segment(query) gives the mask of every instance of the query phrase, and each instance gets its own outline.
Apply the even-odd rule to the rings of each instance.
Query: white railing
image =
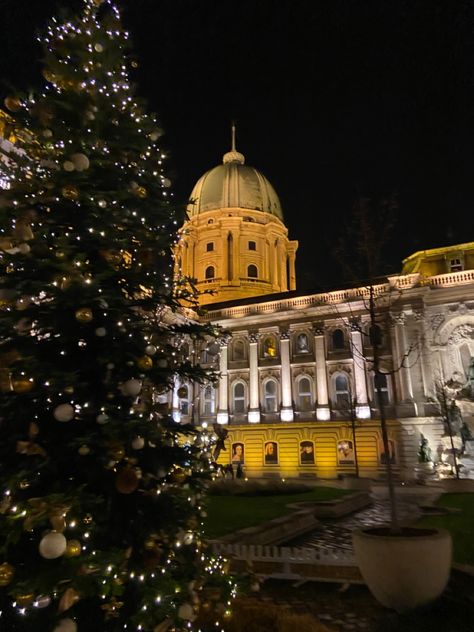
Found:
[[[307,548],[266,545],[256,545],[236,543],[230,544],[217,541],[210,541],[213,554],[223,556],[234,560],[250,562],[255,573],[266,578],[285,579],[299,579],[319,581],[338,582],[345,581],[353,583],[364,583],[361,577],[352,551],[322,547]]]

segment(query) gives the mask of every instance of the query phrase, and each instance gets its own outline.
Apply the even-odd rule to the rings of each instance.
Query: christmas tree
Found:
[[[179,214],[170,202],[169,183],[163,172],[164,155],[157,142],[161,134],[157,121],[134,95],[129,79],[130,45],[117,9],[110,0],[83,0],[82,15],[52,19],[43,36],[45,87],[35,95],[9,95],[5,100],[14,149],[5,152],[1,168],[10,185],[0,193],[0,630],[11,631],[58,632],[204,630],[210,618],[213,630],[221,629],[220,619],[227,617],[236,586],[223,560],[209,555],[202,534],[206,487],[211,475],[212,436],[203,429],[178,423],[169,415],[169,393],[193,382],[205,385],[217,378],[191,361],[186,347],[217,332],[191,321],[180,307],[172,278],[171,256]]]

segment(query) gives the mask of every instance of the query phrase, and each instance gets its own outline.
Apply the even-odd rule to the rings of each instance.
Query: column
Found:
[[[259,388],[258,357],[258,334],[249,334],[249,357],[250,385],[249,400],[248,423],[260,423]]]
[[[294,417],[294,413],[292,403],[291,365],[290,364],[290,337],[288,332],[282,332],[280,336],[281,375],[281,380],[282,402],[280,413],[280,417],[281,421],[293,421]]]
[[[289,290],[295,290],[296,288],[296,283],[295,260],[295,254],[293,251],[289,253]]]
[[[368,404],[367,389],[365,366],[365,360],[363,352],[362,335],[360,329],[360,324],[357,320],[350,323],[351,347],[351,351],[353,362],[354,379],[355,383],[356,417],[362,419],[370,419],[370,408]]]
[[[406,366],[408,359],[406,355],[408,350],[405,333],[405,326],[406,316],[404,313],[400,313],[393,316],[394,328],[394,341],[395,351],[394,355],[395,361],[395,370],[398,370],[400,386],[400,391],[401,401],[411,401],[413,398],[413,394],[411,378],[409,370]]]
[[[219,342],[221,348],[219,360],[219,368],[220,374],[218,390],[218,399],[219,399],[217,415],[217,423],[222,424],[226,424],[229,422],[228,401],[228,348],[227,339],[220,339]]]
[[[325,341],[324,332],[324,328],[322,324],[315,324],[313,328],[314,330],[314,345],[315,351],[316,373],[317,399],[317,404],[316,415],[317,419],[322,421],[330,419],[330,414],[326,365]]]

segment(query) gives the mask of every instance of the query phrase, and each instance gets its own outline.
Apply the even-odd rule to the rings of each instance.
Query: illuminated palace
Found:
[[[444,404],[449,403],[451,434],[459,434],[461,422],[474,429],[474,242],[417,252],[404,259],[400,273],[375,286],[377,296],[394,297],[385,301],[386,324],[382,329],[381,367],[384,372],[382,392],[388,422],[391,454],[387,457],[382,448],[379,404],[375,396],[367,303],[368,288],[361,287],[307,295],[296,295],[295,262],[298,243],[289,239],[279,198],[267,178],[248,164],[233,142],[231,151],[224,155],[223,162],[200,177],[191,193],[186,222],[180,230],[175,256],[176,273],[193,278],[202,293],[199,300],[203,313],[198,319],[223,327],[229,334],[197,351],[197,362],[218,368],[220,377],[217,386],[177,385],[173,398],[173,413],[176,421],[224,425],[227,430],[226,449],[220,453],[219,463],[240,463],[246,476],[311,477],[331,478],[356,472],[365,477],[381,477],[389,457],[402,478],[414,477],[421,440],[427,439],[432,460],[443,471],[450,471]]]

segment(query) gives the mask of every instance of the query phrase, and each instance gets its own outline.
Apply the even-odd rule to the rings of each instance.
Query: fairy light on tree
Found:
[[[216,332],[187,319],[173,293],[171,250],[176,238],[177,212],[170,203],[169,181],[162,169],[165,155],[158,142],[162,133],[156,120],[134,96],[126,64],[130,49],[117,9],[110,0],[83,0],[81,15],[52,20],[43,37],[45,86],[40,94],[5,98],[17,150],[1,166],[11,186],[1,193],[0,218],[0,510],[0,629],[111,632],[126,630],[206,630],[201,613],[215,610],[209,629],[220,629],[220,618],[227,617],[236,586],[221,559],[209,556],[202,535],[206,484],[211,479],[210,437],[198,428],[175,424],[162,400],[178,380],[206,384],[218,377],[177,352],[185,340],[196,342]]]

